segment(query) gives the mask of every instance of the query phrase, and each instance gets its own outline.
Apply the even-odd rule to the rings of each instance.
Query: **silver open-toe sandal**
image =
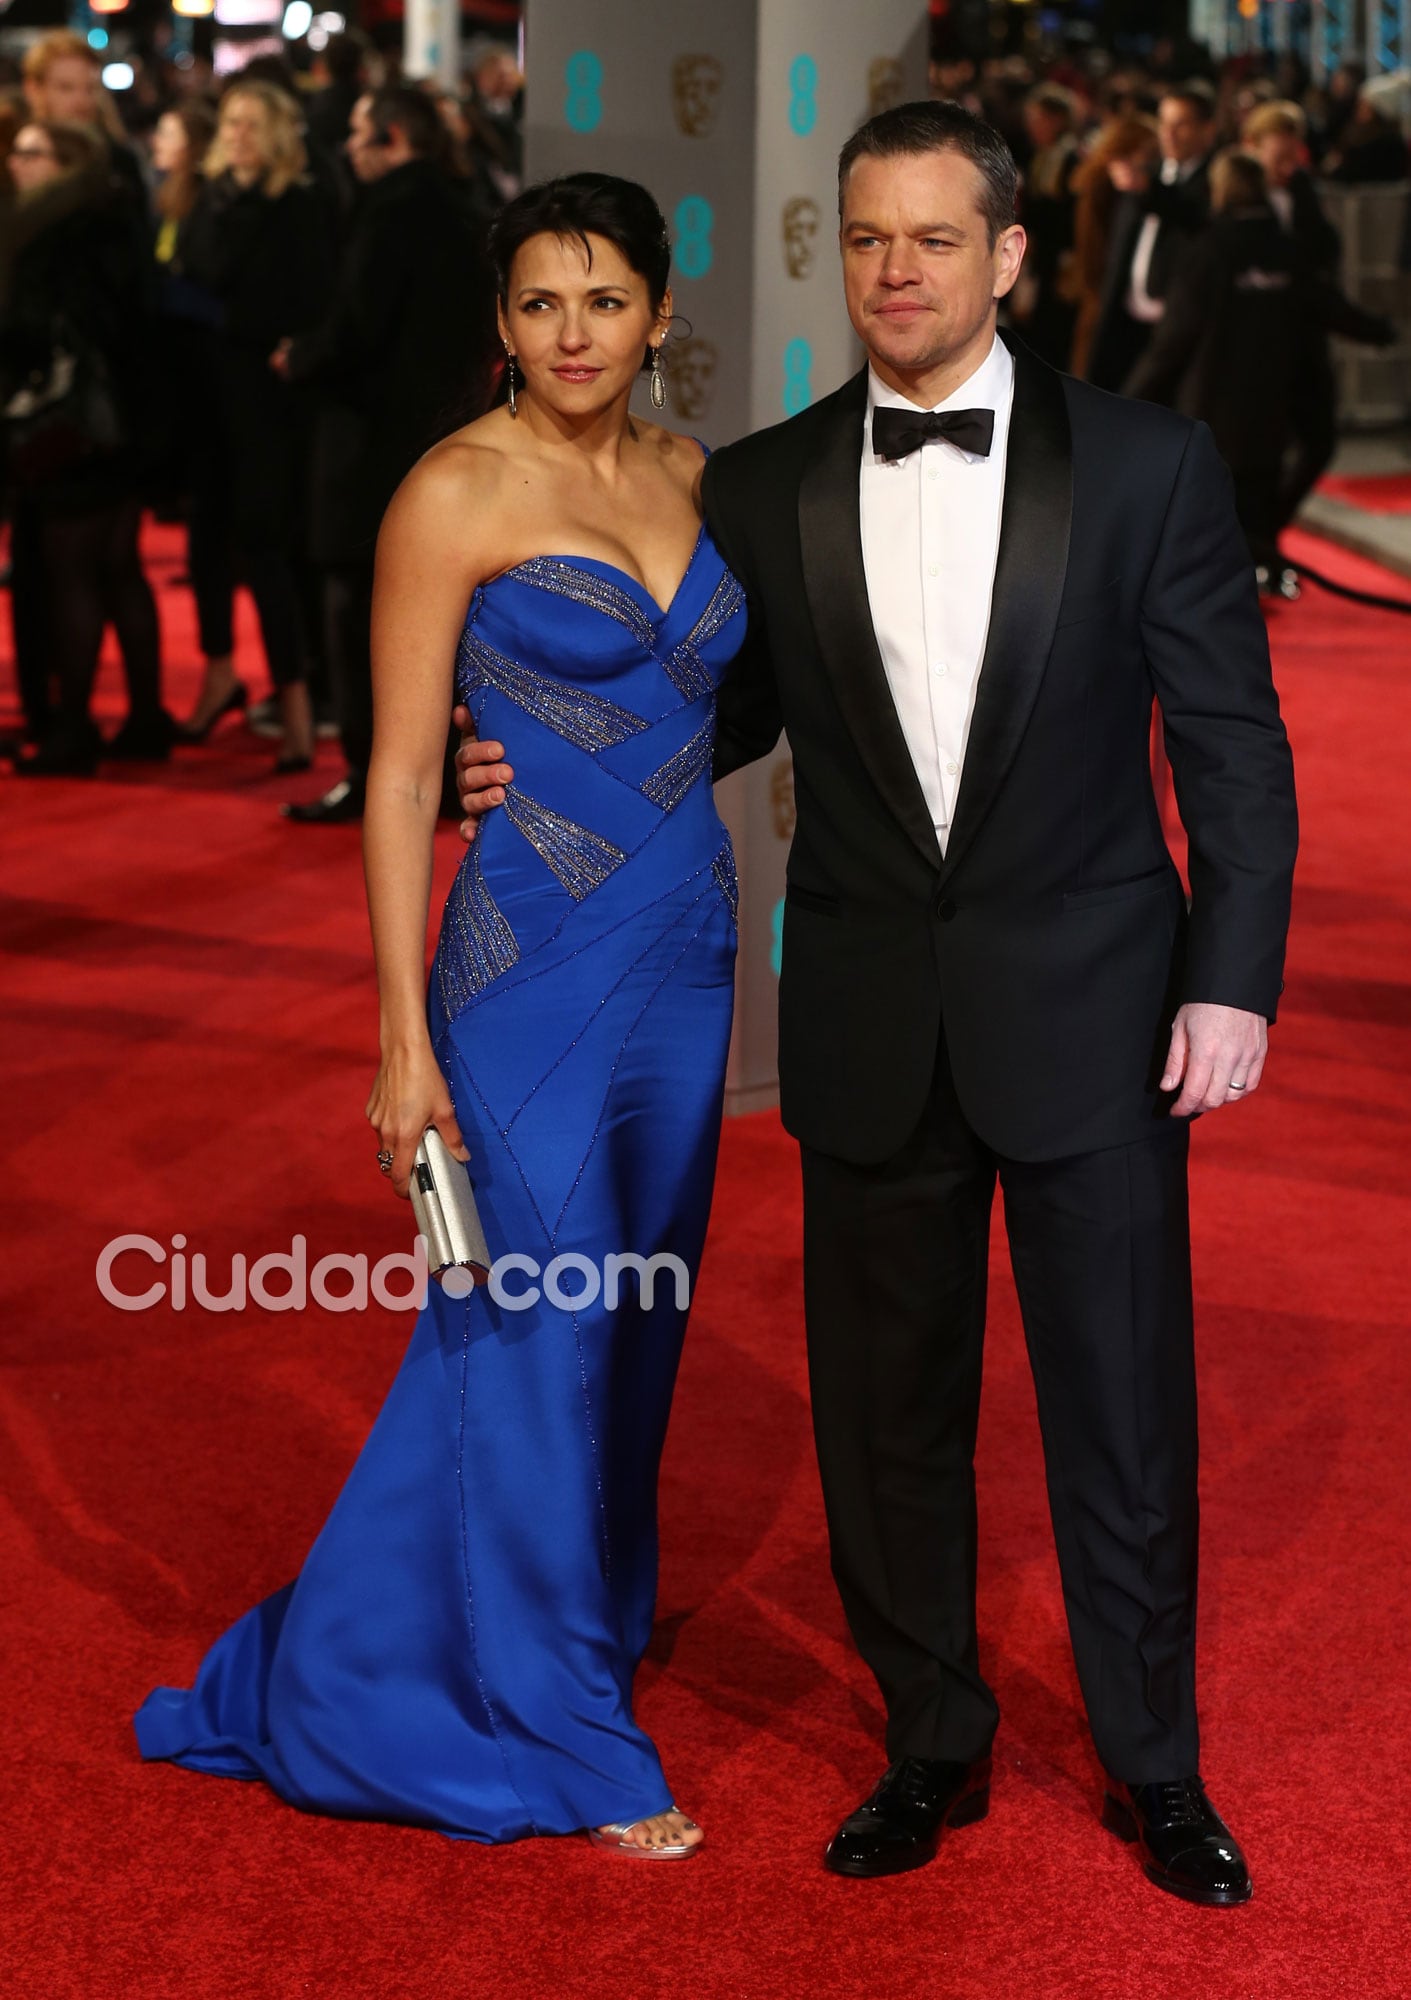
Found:
[[[592,1843],[614,1854],[631,1858],[654,1859],[685,1859],[695,1854],[704,1842],[691,1843],[677,1842],[655,1847],[646,1847],[625,1838],[641,1821],[627,1823],[613,1823],[601,1828],[590,1828],[586,1830]],[[687,1819],[687,1825],[694,1830],[697,1824]],[[679,1807],[673,1805],[666,1810],[680,1811]]]

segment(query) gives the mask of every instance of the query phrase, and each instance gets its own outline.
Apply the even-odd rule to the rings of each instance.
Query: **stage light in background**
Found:
[[[129,0],[89,0],[91,11],[97,14],[115,14],[126,10],[129,4]]]
[[[284,13],[282,30],[286,39],[293,41],[301,39],[308,34],[314,19],[313,10],[310,0],[291,0]]]
[[[332,36],[342,33],[346,26],[346,17],[336,12],[322,12],[314,16],[307,34],[308,47],[315,53],[325,48]]]
[[[135,81],[135,73],[132,65],[126,62],[111,62],[104,66],[101,73],[101,80],[105,89],[114,92],[122,92],[132,88]]]
[[[215,10],[215,0],[172,0],[174,10],[178,15],[189,18],[211,17]]]
[[[106,29],[99,27],[95,27],[88,30],[86,40],[91,48],[100,52],[108,47],[110,37]]]
[[[283,0],[215,0],[214,13],[217,24],[229,27],[277,27],[284,11]]]

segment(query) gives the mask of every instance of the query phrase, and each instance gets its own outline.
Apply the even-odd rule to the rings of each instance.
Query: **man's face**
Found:
[[[963,351],[993,317],[994,301],[1008,292],[1017,278],[1026,240],[1022,228],[1005,229],[993,245],[980,203],[984,184],[978,169],[957,150],[947,149],[882,159],[863,157],[854,162],[845,185],[841,238],[846,303],[853,326],[872,358],[905,375],[936,367]]]
[[[363,96],[354,105],[344,149],[357,179],[363,183],[371,183],[381,178],[388,170],[389,163],[386,145],[379,138],[371,108],[371,99]]]
[[[1158,112],[1160,144],[1163,159],[1185,164],[1201,157],[1210,150],[1211,126],[1195,104],[1180,98],[1166,98],[1161,101]]]
[[[51,64],[41,83],[29,87],[32,107],[36,115],[59,121],[93,125],[99,120],[100,84],[98,68],[81,57],[65,56]]]
[[[1260,139],[1253,149],[1265,171],[1266,179],[1271,187],[1282,188],[1287,186],[1301,165],[1303,148],[1301,139],[1294,133],[1273,132]]]

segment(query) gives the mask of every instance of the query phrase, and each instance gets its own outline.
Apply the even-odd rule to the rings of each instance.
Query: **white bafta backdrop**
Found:
[[[842,304],[836,240],[836,158],[843,141],[867,116],[896,102],[925,95],[928,8],[919,0],[717,0],[695,8],[644,5],[641,0],[533,0],[527,11],[527,172],[531,178],[596,168],[641,181],[653,191],[673,230],[675,304],[685,323],[669,343],[668,382],[672,420],[713,447],[795,414],[839,385],[861,362]],[[785,857],[794,819],[790,760],[783,744],[773,757],[721,784],[718,799],[736,847],[742,890],[736,1020],[727,1081],[727,1108],[745,1111],[771,1102],[777,1089],[776,980]]]

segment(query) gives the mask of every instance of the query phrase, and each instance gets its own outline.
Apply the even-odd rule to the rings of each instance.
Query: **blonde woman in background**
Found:
[[[281,772],[307,769],[312,759],[314,732],[294,560],[301,526],[306,428],[303,402],[269,365],[281,342],[314,326],[325,310],[334,274],[331,221],[324,199],[308,179],[297,106],[284,92],[263,81],[236,81],[222,100],[216,134],[202,167],[204,185],[179,231],[172,270],[215,302],[210,407],[192,416],[201,427],[202,499],[211,533],[212,571],[202,590],[209,606],[220,599],[228,609],[237,580],[246,583],[254,600],[283,730],[275,768]],[[188,740],[202,740],[222,714],[246,706],[247,690],[235,673],[229,627],[202,632],[208,664],[196,707],[183,732]]]

